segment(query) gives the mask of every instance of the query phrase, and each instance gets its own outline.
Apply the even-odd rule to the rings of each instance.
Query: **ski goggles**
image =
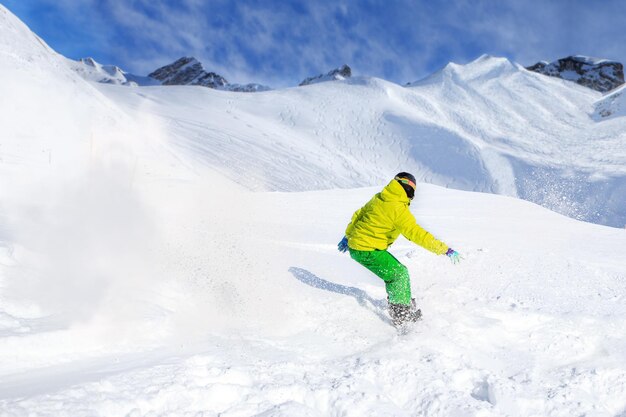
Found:
[[[396,180],[404,184],[406,184],[412,187],[414,191],[416,188],[416,184],[412,181],[410,179],[398,177],[395,177],[395,181]]]

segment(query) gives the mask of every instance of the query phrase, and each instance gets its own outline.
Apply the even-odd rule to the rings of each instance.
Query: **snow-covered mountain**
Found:
[[[102,87],[100,91],[129,112],[138,111],[159,118],[167,127],[172,145],[185,155],[217,170],[235,181],[245,176],[247,186],[260,190],[290,191],[373,185],[385,180],[391,171],[411,170],[420,181],[466,190],[498,193],[527,199],[576,218],[622,227],[626,224],[623,183],[626,179],[626,152],[622,145],[626,132],[622,119],[613,124],[596,123],[590,116],[601,94],[571,83],[533,73],[504,59],[484,56],[466,65],[450,64],[440,72],[407,88],[380,79],[361,77],[335,82],[269,92],[242,100],[207,90],[154,89],[143,91]],[[271,157],[258,157],[271,149]]]
[[[77,61],[73,61],[69,60],[69,65],[75,72],[79,73],[82,77],[91,81],[113,84],[124,85],[135,85],[137,84],[127,79],[124,72],[118,67],[114,65],[101,65],[92,58],[84,58]]]
[[[269,91],[269,87],[260,84],[252,83],[243,85],[230,83],[222,76],[213,72],[206,72],[199,61],[192,57],[183,57],[172,63],[164,66],[154,71],[147,76],[141,76],[129,73],[114,65],[103,65],[97,62],[92,58],[85,58],[78,61],[67,60],[68,66],[83,78],[89,81],[128,86],[182,85],[192,85],[237,92],[252,92]]]
[[[332,70],[325,74],[321,74],[316,76],[309,77],[303,80],[298,86],[303,86],[317,83],[329,81],[344,80],[352,76],[352,69],[347,65],[345,64],[340,67]]]
[[[576,84],[530,72],[507,60],[485,56],[464,66],[453,64],[408,88],[369,76],[251,95],[182,86],[133,87],[87,81],[0,4],[0,98],[0,134],[0,414],[51,416],[219,415],[228,416],[520,416],[623,415],[626,408],[626,270],[624,230],[574,220],[529,202],[493,193],[523,196],[576,217],[586,206],[602,212],[606,222],[623,227],[625,118],[619,113],[598,122],[592,117],[605,96]],[[465,255],[458,267],[401,239],[391,249],[412,274],[412,289],[425,316],[411,334],[397,335],[387,316],[384,284],[335,248],[351,215],[400,170],[413,171],[421,181],[411,208],[421,225]]]
[[[601,92],[606,92],[615,89],[624,83],[624,71],[623,66],[620,62],[578,55],[559,59],[551,63],[541,61],[527,68],[529,70],[546,75],[556,77],[575,82],[579,84]]]
[[[231,84],[223,77],[213,72],[209,72],[205,71],[201,63],[196,59],[192,57],[182,57],[176,61],[160,68],[149,74],[148,76],[159,81],[164,85],[195,85],[224,90],[240,92],[250,92],[266,91],[270,88],[255,83],[245,85],[235,84]]]
[[[114,65],[104,65],[99,63],[92,58],[84,58],[77,61],[66,59],[67,65],[84,79],[88,81],[128,86],[148,86],[161,84],[158,80],[145,76],[141,76],[129,73]]]

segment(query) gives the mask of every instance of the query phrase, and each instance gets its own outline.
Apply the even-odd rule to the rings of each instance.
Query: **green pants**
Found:
[[[411,302],[411,290],[408,269],[395,258],[395,257],[385,250],[361,251],[350,249],[350,254],[353,259],[384,280],[390,303],[409,305]]]

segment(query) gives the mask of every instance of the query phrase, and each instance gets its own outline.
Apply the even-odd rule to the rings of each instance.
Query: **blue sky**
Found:
[[[207,70],[217,72],[233,83],[259,82],[275,87],[295,85],[305,77],[327,71],[344,63],[351,65],[354,74],[380,77],[402,84],[419,79],[439,69],[449,62],[466,63],[484,53],[505,57],[525,65],[575,54],[589,55],[626,62],[626,1],[618,0],[493,1],[349,0],[320,1],[266,0],[0,0],[6,6],[57,51],[70,58],[92,57],[104,64],[115,64],[130,72],[143,75],[182,56],[196,56]]]

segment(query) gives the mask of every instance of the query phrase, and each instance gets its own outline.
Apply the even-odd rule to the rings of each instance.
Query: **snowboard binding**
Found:
[[[400,328],[404,327],[408,324],[416,322],[421,318],[421,310],[416,308],[416,302],[414,298],[413,298],[410,305],[398,304],[389,303],[389,313],[393,324],[396,328]]]

